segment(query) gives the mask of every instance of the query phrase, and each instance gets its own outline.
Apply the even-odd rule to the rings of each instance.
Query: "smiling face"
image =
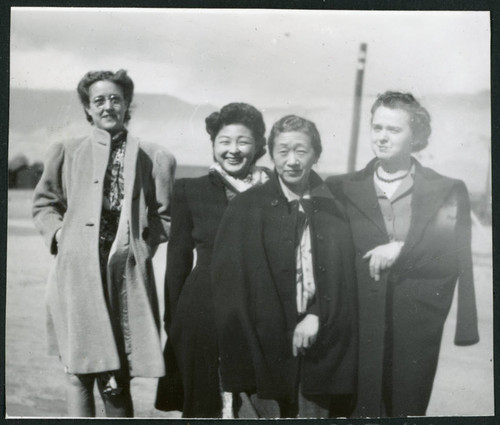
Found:
[[[409,161],[412,151],[413,133],[410,124],[410,117],[409,113],[402,109],[391,109],[380,105],[376,110],[373,115],[371,126],[371,139],[372,149],[374,153],[381,161],[389,163],[403,163]]]
[[[307,188],[309,179],[309,175],[313,165],[317,162],[318,158],[309,135],[305,133],[296,131],[280,133],[274,140],[274,145],[272,155],[276,170],[284,184],[292,191],[300,195],[304,193]]]
[[[105,130],[112,134],[116,133],[124,128],[125,115],[128,108],[124,97],[122,88],[118,85],[111,81],[106,80],[102,80],[96,82],[89,87],[89,96],[90,102],[89,106],[85,108],[86,112],[91,116],[93,124],[98,128]]]
[[[254,159],[256,151],[256,143],[251,130],[244,125],[240,124],[230,124],[221,128],[214,140],[213,147],[214,158],[229,175],[238,178],[242,178],[247,176]]]

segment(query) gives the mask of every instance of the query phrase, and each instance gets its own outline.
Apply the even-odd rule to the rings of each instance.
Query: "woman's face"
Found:
[[[413,138],[413,133],[410,124],[410,116],[408,112],[402,109],[391,109],[380,105],[376,110],[372,117],[371,130],[371,137],[372,149],[374,153],[380,160],[389,162],[406,161],[410,158],[411,154]]]
[[[89,88],[89,107],[86,108],[87,113],[92,117],[93,124],[98,128],[105,130],[112,134],[124,129],[124,122],[125,116],[128,106],[124,98],[122,88],[118,85],[111,81],[105,80],[94,82]]]
[[[301,194],[307,189],[310,172],[313,166],[317,162],[318,157],[313,147],[310,135],[297,131],[290,132],[280,133],[274,140],[274,145],[272,155],[276,169],[284,184],[291,190],[296,193]]]
[[[256,143],[251,130],[244,125],[240,124],[230,124],[221,128],[214,140],[213,145],[214,158],[229,175],[238,178],[246,177],[248,174],[256,153]]]

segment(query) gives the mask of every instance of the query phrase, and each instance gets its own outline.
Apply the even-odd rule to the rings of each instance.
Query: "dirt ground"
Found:
[[[7,276],[5,397],[7,417],[62,417],[66,416],[63,371],[58,359],[45,355],[45,327],[44,290],[45,282],[52,260],[41,238],[34,229],[31,218],[31,191],[9,191]],[[493,381],[493,312],[491,228],[473,227],[474,268],[479,319],[480,343],[470,347],[459,347],[452,345],[456,320],[456,301],[446,322],[437,374],[428,412],[428,416],[477,416],[494,414]],[[179,418],[179,412],[166,413],[156,410],[153,406],[156,389],[156,380],[135,378],[131,383],[136,417],[147,418]],[[159,284],[163,281],[166,247],[159,250],[155,259],[155,270]],[[104,416],[99,399],[96,393],[98,416]],[[159,300],[163,299],[161,283],[159,288]]]

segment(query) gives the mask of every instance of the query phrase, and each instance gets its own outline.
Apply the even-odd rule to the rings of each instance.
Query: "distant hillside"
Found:
[[[37,130],[41,127],[47,127],[52,131],[79,122],[86,123],[84,113],[76,91],[18,89],[13,87],[10,92],[10,130],[14,132],[29,133]],[[192,115],[194,111],[210,113],[218,108],[210,105],[196,106],[173,96],[165,95],[144,94],[138,93],[134,98],[131,109],[132,123],[136,118],[145,117],[153,121],[171,121],[182,120]]]
[[[430,166],[443,174],[463,179],[472,192],[481,193],[486,186],[491,144],[491,125],[490,92],[473,94],[429,95],[421,100],[432,116],[432,133],[428,147],[417,155],[424,165]],[[200,175],[204,173],[213,160],[211,143],[205,129],[205,117],[220,107],[208,104],[196,105],[168,95],[139,94],[135,96],[132,108],[132,117],[129,127],[130,131],[142,139],[160,144],[171,151],[176,157],[180,173]],[[10,105],[9,159],[21,154],[27,157],[29,163],[42,160],[51,141],[87,133],[90,128],[75,92],[11,89]],[[322,137],[323,152],[315,170],[324,175],[346,173],[352,121],[353,101],[352,96],[337,96],[331,99],[331,104],[308,107],[297,105],[285,105],[279,108],[268,108],[264,105],[255,105],[262,110],[268,132],[275,121],[287,114],[298,114],[315,122]],[[363,96],[356,168],[361,169],[372,157],[369,136],[370,108],[376,96]],[[267,154],[259,164],[273,166]]]
[[[9,158],[22,153],[32,162],[43,160],[48,144],[53,141],[87,133],[90,128],[76,92],[45,90],[11,89],[10,96],[10,117]],[[205,131],[204,118],[219,108],[208,104],[194,105],[172,96],[137,93],[134,98],[131,109],[132,118],[129,125],[129,130],[142,139],[161,144],[173,152],[183,150],[187,139],[201,140],[206,147],[208,136]],[[211,162],[209,145],[207,151],[209,155],[206,161]],[[196,164],[200,160],[189,162]]]

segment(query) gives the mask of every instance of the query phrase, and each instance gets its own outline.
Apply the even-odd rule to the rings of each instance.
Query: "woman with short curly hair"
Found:
[[[269,151],[275,167],[273,175],[269,181],[240,195],[229,206],[222,220],[215,244],[212,265],[212,283],[220,357],[221,382],[225,391],[233,393],[235,418],[324,418],[349,415],[355,388],[356,354],[356,318],[353,249],[349,228],[342,209],[313,168],[320,158],[322,147],[319,132],[313,122],[297,115],[286,115],[273,125],[269,138]]]
[[[265,154],[265,125],[261,112],[251,105],[244,103],[230,103],[207,117],[205,122],[212,146],[214,162],[207,175],[197,178],[180,179],[175,183],[172,208],[172,230],[168,248],[165,287],[165,326],[168,337],[165,353],[167,376],[160,380],[155,407],[162,410],[181,410],[184,418],[222,418],[223,399],[219,379],[219,365],[210,282],[212,251],[219,223],[226,208],[238,194],[268,180],[268,170],[255,165],[256,161]],[[196,264],[194,268],[193,248],[196,250]]]
[[[126,124],[129,120],[134,84],[124,69],[115,73],[110,71],[89,71],[80,81],[77,89],[87,119],[92,127],[88,135],[57,142],[50,148],[41,179],[34,192],[33,214],[35,223],[56,260],[47,287],[48,330],[50,353],[59,355],[66,371],[66,382],[68,413],[73,417],[95,416],[94,387],[96,383],[103,399],[106,415],[112,417],[133,417],[133,409],[130,391],[131,377],[160,377],[165,373],[159,333],[159,312],[151,258],[159,244],[166,241],[169,229],[169,206],[176,160],[170,153],[159,146],[140,141],[127,132]]]
[[[472,271],[471,244],[471,224],[469,198],[465,184],[460,180],[445,177],[421,165],[411,154],[426,147],[431,133],[430,114],[410,93],[388,91],[377,98],[371,110],[371,146],[376,157],[363,170],[343,176],[332,177],[326,180],[331,189],[345,204],[356,249],[356,262],[359,314],[359,359],[357,405],[353,416],[372,417],[425,416],[432,388],[437,365],[444,323],[451,306],[454,290],[458,279],[458,310],[455,343],[459,345],[470,345],[479,341]]]

